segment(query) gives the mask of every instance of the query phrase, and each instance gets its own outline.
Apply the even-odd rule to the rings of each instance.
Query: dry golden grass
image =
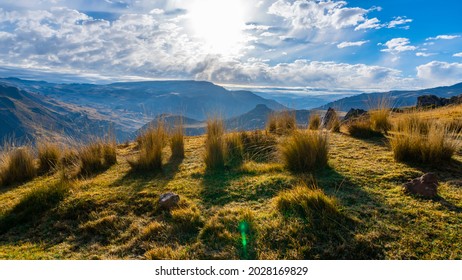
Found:
[[[159,121],[155,127],[150,127],[139,136],[137,141],[138,141],[140,149],[138,157],[136,160],[130,160],[129,163],[134,170],[141,171],[145,171],[160,172],[162,169],[162,151],[164,147],[167,136],[165,131],[163,122]]]
[[[116,151],[116,144],[112,141],[96,140],[81,147],[78,152],[78,156],[80,161],[79,170],[79,175],[87,176],[103,171],[113,165],[117,162]]]
[[[353,120],[348,123],[347,126],[348,133],[353,137],[363,139],[382,136],[382,133],[376,131],[371,128],[371,123],[369,119],[360,118],[360,119]]]
[[[205,147],[205,155],[204,159],[207,169],[211,171],[215,170],[219,170],[223,168],[225,164],[224,153],[224,124],[222,119],[216,118],[209,118],[207,121],[207,131]]]
[[[248,160],[252,160],[258,162],[271,161],[276,158],[277,146],[277,140],[275,136],[267,132],[266,132],[256,130],[251,132],[241,132],[240,135],[241,141],[243,148],[244,158]]]
[[[4,147],[3,157],[0,160],[0,186],[6,186],[10,185],[24,182],[29,180],[33,178],[37,175],[37,170],[34,161],[34,157],[32,149],[29,145],[17,148],[9,147]]]
[[[244,158],[244,148],[242,143],[241,136],[237,133],[230,133],[226,135],[225,142],[225,152],[226,164],[230,166],[238,166],[243,162]]]
[[[267,125],[267,130],[268,132],[280,135],[289,134],[291,133],[297,128],[295,112],[290,112],[292,111],[284,110],[286,111],[272,113],[268,116]]]
[[[45,174],[52,171],[56,169],[61,159],[61,151],[60,147],[56,144],[48,142],[40,142],[37,144],[38,156],[39,165],[38,172],[41,174]]]
[[[312,115],[311,113],[309,120],[308,129],[313,130],[318,130],[320,127],[321,123],[321,119],[319,114],[313,113]]]
[[[172,132],[170,138],[170,145],[171,149],[172,157],[180,159],[184,158],[184,128],[182,123],[178,123],[175,127]]]
[[[328,142],[328,137],[326,133],[319,131],[302,131],[295,133],[283,142],[281,146],[281,153],[286,167],[293,172],[311,172],[317,169],[323,168],[327,165],[329,145]]]

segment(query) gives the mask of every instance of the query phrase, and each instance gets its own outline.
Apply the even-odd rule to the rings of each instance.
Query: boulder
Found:
[[[159,207],[162,209],[169,210],[177,206],[180,200],[180,196],[174,193],[170,192],[168,193],[167,193],[160,195],[158,203],[159,203]]]
[[[366,111],[362,109],[357,109],[351,108],[344,117],[343,120],[345,121],[367,114],[367,111]]]
[[[438,181],[435,174],[433,173],[426,173],[420,177],[412,180],[412,181],[405,183],[403,186],[404,191],[407,193],[420,195],[428,198],[432,198],[437,196],[437,193]]]
[[[433,95],[422,95],[424,96],[419,96],[417,99],[417,107],[432,107],[432,108],[444,106],[454,104],[461,104],[462,102],[462,95],[454,96],[453,96],[449,98],[444,98]]]

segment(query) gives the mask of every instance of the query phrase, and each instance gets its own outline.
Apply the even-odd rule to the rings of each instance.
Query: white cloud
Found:
[[[368,10],[362,8],[356,7],[351,8],[345,7],[347,3],[344,1],[332,2],[334,1],[322,1],[318,2],[305,0],[290,1],[282,0],[278,0],[269,7],[268,13],[270,14],[279,16],[290,22],[293,28],[298,29],[310,29],[314,28],[321,29],[331,28],[338,29],[355,26],[366,20],[365,16],[368,12]]]
[[[458,53],[456,53],[452,56],[455,57],[462,57],[462,52]]]
[[[389,52],[395,54],[402,52],[416,50],[416,46],[409,45],[410,43],[409,39],[405,38],[395,38],[388,41],[384,44],[387,48],[380,51],[385,52]]]
[[[387,27],[390,28],[397,28],[397,27],[405,29],[409,29],[409,26],[402,26],[413,21],[412,19],[408,19],[405,17],[396,17],[395,19],[389,22]]]
[[[462,63],[452,63],[437,61],[433,61],[431,62],[417,67],[417,77],[422,80],[427,84],[432,86],[453,84],[458,83],[462,81]]]
[[[450,40],[462,37],[458,35],[439,35],[435,37],[430,37],[426,39],[427,41],[432,40]]]
[[[367,43],[370,41],[366,40],[368,41],[364,41],[348,42],[349,41],[343,42],[337,45],[337,48],[343,48],[355,46],[362,46],[362,45]]]
[[[383,24],[380,24],[380,20],[379,20],[376,18],[371,18],[373,19],[368,19],[364,22],[356,26],[355,30],[372,29],[379,29],[383,27]]]
[[[427,57],[437,55],[434,53],[428,53],[422,52],[418,52],[417,51],[416,56],[421,57]]]

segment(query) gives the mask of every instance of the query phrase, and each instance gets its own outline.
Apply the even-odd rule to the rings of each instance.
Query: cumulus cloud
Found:
[[[365,21],[368,10],[357,7],[346,7],[347,2],[343,1],[334,2],[332,1],[316,1],[300,0],[294,1],[278,0],[269,7],[268,13],[274,15],[279,16],[290,22],[294,29],[310,29],[314,28],[321,29],[329,28],[338,29],[355,26]]]
[[[460,36],[458,35],[439,35],[435,37],[430,37],[426,39],[427,41],[432,40],[450,40],[458,38],[460,38]]]
[[[434,61],[417,67],[417,77],[422,80],[429,85],[443,85],[454,84],[462,81],[462,63],[451,63],[439,61]]]
[[[462,57],[462,52],[458,53],[453,54],[453,57]],[[1,36],[1,35],[0,34],[0,36]]]
[[[397,27],[405,29],[409,29],[409,26],[408,26],[404,24],[410,23],[414,20],[410,19],[407,19],[406,17],[396,17],[396,18],[388,23],[387,27],[390,28],[397,28]],[[404,25],[406,26],[403,26]]]
[[[395,38],[388,41],[383,45],[387,47],[388,48],[380,50],[383,52],[389,52],[393,54],[397,54],[401,52],[410,51],[412,51],[418,49],[414,46],[410,45],[410,42],[408,38]]]
[[[421,57],[427,57],[437,55],[434,53],[428,53],[422,52],[418,52],[417,51],[416,56]]]
[[[367,41],[363,41],[349,42],[348,41],[344,42],[341,43],[337,45],[337,48],[343,48],[357,46],[361,46],[369,42],[368,39]]]
[[[370,29],[379,29],[383,27],[383,26],[377,18],[371,18],[373,19],[368,19],[364,22],[356,26],[355,28],[356,32],[357,30]]]

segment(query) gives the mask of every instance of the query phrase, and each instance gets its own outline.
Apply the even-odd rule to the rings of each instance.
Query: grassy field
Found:
[[[171,157],[169,148],[164,149],[163,169],[161,173],[133,171],[127,161],[139,154],[135,143],[117,146],[117,164],[89,177],[78,177],[63,181],[60,174],[42,176],[24,184],[0,188],[0,259],[462,259],[462,155],[460,149],[450,162],[438,165],[397,163],[385,137],[362,140],[351,137],[342,129],[340,133],[328,133],[329,148],[328,167],[315,171],[313,175],[295,175],[287,171],[279,157],[264,162],[246,161],[241,165],[214,172],[207,171],[204,161],[206,136],[185,137],[185,159]],[[400,185],[404,183],[429,171],[436,173],[440,181],[439,198],[427,199],[404,194]],[[180,195],[180,206],[170,212],[159,210],[157,203],[159,194],[172,191]],[[441,115],[448,118],[456,113],[422,112],[422,116],[436,118]],[[278,142],[284,142],[286,135],[278,136]],[[317,199],[315,204],[310,204],[312,198]],[[455,112],[462,112],[462,107],[457,108]]]

